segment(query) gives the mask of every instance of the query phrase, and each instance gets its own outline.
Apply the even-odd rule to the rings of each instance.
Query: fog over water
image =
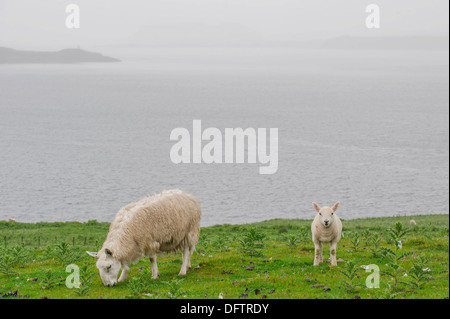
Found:
[[[203,206],[202,225],[245,223],[275,218],[312,218],[315,213],[310,202],[328,206],[340,199],[339,216],[343,219],[384,216],[449,213],[449,69],[448,50],[402,50],[383,47],[376,49],[325,48],[328,39],[343,36],[343,41],[354,41],[357,37],[394,36],[418,43],[415,37],[444,37],[448,47],[448,2],[439,2],[439,10],[423,1],[378,2],[387,9],[380,33],[370,35],[364,25],[365,10],[355,1],[343,1],[343,6],[321,0],[326,8],[322,24],[315,22],[321,7],[294,2],[257,1],[188,1],[204,5],[195,13],[180,1],[155,1],[152,6],[135,0],[127,6],[116,1],[100,1],[96,4],[78,0],[83,18],[79,34],[62,27],[65,15],[63,2],[45,2],[39,10],[42,14],[32,15],[33,1],[0,1],[0,46],[22,49],[55,50],[76,46],[120,59],[118,63],[55,64],[0,64],[0,220],[14,218],[21,222],[111,220],[119,208],[142,197],[172,188],[179,188],[195,195]],[[202,120],[202,128],[278,128],[279,144],[278,171],[272,175],[259,175],[259,164],[173,164],[170,158],[170,133],[176,127],[186,127],[191,133],[193,120]],[[102,5],[110,8],[100,17]]]

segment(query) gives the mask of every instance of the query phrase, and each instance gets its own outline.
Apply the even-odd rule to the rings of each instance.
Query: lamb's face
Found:
[[[319,214],[319,219],[321,223],[324,227],[330,227],[334,221],[334,211],[329,207],[324,207],[322,208],[321,208],[318,214]]]
[[[318,213],[318,217],[321,224],[325,227],[330,227],[333,223],[335,219],[335,212],[339,206],[339,202],[338,202],[331,207],[326,206],[321,208],[316,203],[312,203],[314,207]]]
[[[115,286],[117,283],[117,278],[121,268],[121,263],[116,259],[114,257],[111,251],[107,249],[104,249],[97,253],[92,253],[88,252],[88,254],[94,257],[98,258],[96,265],[99,270],[102,281],[105,286]]]

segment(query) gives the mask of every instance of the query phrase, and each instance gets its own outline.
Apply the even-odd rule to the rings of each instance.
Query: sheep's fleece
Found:
[[[98,258],[97,265],[104,285],[111,286],[116,284],[118,273],[122,269],[119,281],[125,281],[130,264],[145,255],[149,256],[152,266],[152,278],[157,278],[159,274],[156,259],[158,252],[183,251],[183,263],[179,275],[185,275],[187,270],[190,266],[190,258],[198,241],[200,233],[201,207],[196,198],[189,194],[179,190],[168,190],[156,195],[143,198],[120,209],[111,223],[108,235],[100,251],[87,253],[92,256]]]

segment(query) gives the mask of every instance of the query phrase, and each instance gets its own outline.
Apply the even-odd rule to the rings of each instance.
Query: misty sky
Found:
[[[146,45],[154,41],[188,41],[199,34],[209,40],[215,38],[219,43],[226,38],[225,45],[239,44],[254,41],[260,41],[274,44],[332,38],[338,36],[397,36],[401,35],[414,36],[430,35],[435,36],[448,36],[449,20],[449,4],[448,0],[316,0],[123,0],[40,0],[0,0],[0,45],[22,49],[57,49],[70,46]],[[365,27],[365,6],[371,3],[379,4],[381,11],[381,29],[371,31]],[[81,29],[72,30],[65,28],[65,6],[71,3],[79,4],[81,11]]]

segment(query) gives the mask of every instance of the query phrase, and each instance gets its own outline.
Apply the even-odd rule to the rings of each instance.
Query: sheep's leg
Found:
[[[150,256],[149,257],[152,267],[152,279],[157,279],[159,275],[159,271],[157,265],[157,255],[155,254]]]
[[[194,251],[195,247],[196,246],[192,246],[192,248],[191,246],[189,250],[188,265],[188,269],[192,268],[191,267],[191,257]]]
[[[189,247],[189,251],[188,260],[187,269],[190,269],[191,267],[191,257],[195,249],[195,242],[192,237],[191,234],[188,234],[185,238],[185,244]]]
[[[337,242],[331,242],[330,247],[330,259],[332,267],[337,265],[336,254]]]
[[[324,261],[323,260],[322,251],[322,243],[318,241],[315,241],[314,243],[315,247],[315,251],[314,266],[318,266],[320,262]]]
[[[183,261],[182,266],[180,271],[179,276],[182,276],[186,274],[188,265],[189,264],[190,254],[190,250],[188,245],[185,245],[183,250],[182,257]]]
[[[118,280],[118,282],[122,282],[126,280],[128,271],[129,270],[129,266],[127,265],[123,265],[122,267],[122,271],[120,276]]]

